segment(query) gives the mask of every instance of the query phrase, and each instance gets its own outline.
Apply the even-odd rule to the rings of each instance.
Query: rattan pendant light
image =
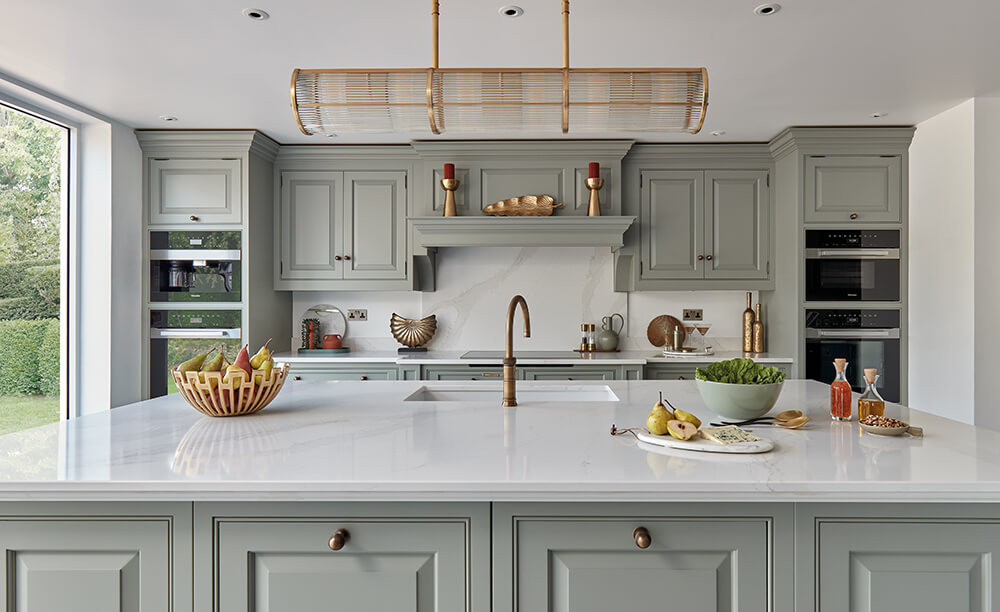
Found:
[[[421,69],[294,69],[291,80],[291,104],[301,132],[308,135],[323,134],[414,132],[524,132],[700,132],[708,104],[708,77],[706,68],[569,68],[569,0],[562,0],[563,36],[563,68],[438,68],[438,0],[432,0],[433,67]]]

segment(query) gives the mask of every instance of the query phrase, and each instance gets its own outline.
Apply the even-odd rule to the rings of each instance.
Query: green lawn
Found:
[[[22,430],[58,421],[60,413],[59,400],[58,396],[29,395],[25,396],[0,396],[0,435]]]

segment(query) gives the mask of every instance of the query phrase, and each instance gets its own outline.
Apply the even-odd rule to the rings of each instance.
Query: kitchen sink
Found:
[[[615,402],[620,400],[607,385],[589,386],[570,386],[560,385],[545,387],[523,387],[517,389],[516,396],[519,403],[570,402]],[[500,402],[502,398],[502,387],[486,387],[422,386],[403,401],[428,402]]]

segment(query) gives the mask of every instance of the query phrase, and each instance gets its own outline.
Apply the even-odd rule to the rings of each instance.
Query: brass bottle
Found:
[[[752,336],[753,352],[758,353],[764,353],[764,340],[765,334],[764,325],[761,318],[761,306],[758,302],[756,306],[756,313],[755,320],[752,326]]]
[[[753,352],[753,328],[755,320],[755,316],[752,307],[752,292],[747,292],[746,298],[747,300],[747,306],[743,313],[743,325],[742,330],[743,352]]]

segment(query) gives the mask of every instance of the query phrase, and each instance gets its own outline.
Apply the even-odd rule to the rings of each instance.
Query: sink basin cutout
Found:
[[[517,388],[516,395],[518,403],[568,402],[616,402],[620,399],[607,385],[570,387],[564,386],[544,388],[534,387]],[[494,402],[499,403],[502,399],[502,389],[498,387],[485,388],[477,387],[434,387],[422,386],[403,401],[428,402]]]

